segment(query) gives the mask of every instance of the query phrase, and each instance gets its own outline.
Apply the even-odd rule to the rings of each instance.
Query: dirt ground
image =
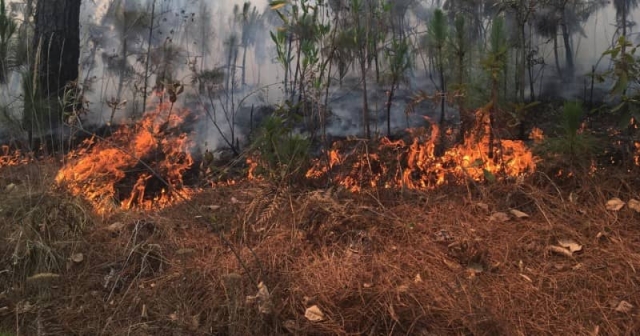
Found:
[[[603,335],[640,335],[640,215],[631,199],[639,199],[639,176],[608,172],[605,176],[556,181],[539,172],[520,183],[444,187],[430,192],[371,191],[358,194],[332,189],[279,188],[266,183],[250,182],[204,190],[188,202],[155,212],[122,211],[100,218],[84,200],[73,198],[52,183],[56,168],[50,164],[35,163],[28,166],[2,168],[0,186],[0,335],[97,335]],[[626,205],[616,211],[618,201],[607,202],[616,196]]]

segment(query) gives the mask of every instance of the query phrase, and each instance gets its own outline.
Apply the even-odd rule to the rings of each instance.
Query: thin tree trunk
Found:
[[[391,133],[390,120],[392,100],[393,100],[395,91],[396,83],[395,79],[392,83],[387,102],[387,137],[391,138]]]
[[[360,59],[360,65],[361,75],[363,90],[363,124],[364,122],[363,129],[367,140],[371,138],[369,120],[368,94],[367,90],[366,69],[366,59],[364,55],[364,51],[360,51],[362,52]]]
[[[156,0],[153,0],[152,4],[151,13],[151,17],[149,29],[148,40],[148,45],[146,59],[145,68],[144,85],[143,100],[143,104],[142,113],[146,113],[148,83],[149,79],[150,63],[150,59],[151,53],[153,30],[154,30],[155,12]]]

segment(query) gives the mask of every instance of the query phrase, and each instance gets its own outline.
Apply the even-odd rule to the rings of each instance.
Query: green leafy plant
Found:
[[[504,25],[504,20],[502,16],[498,16],[492,21],[491,33],[489,43],[489,49],[486,57],[482,63],[483,67],[489,76],[490,80],[491,94],[489,104],[487,108],[489,115],[489,149],[488,158],[494,158],[494,132],[496,114],[498,110],[499,96],[498,97],[500,83],[503,78],[506,65],[508,48],[506,32]]]
[[[390,90],[389,88],[386,107],[387,127],[387,136],[391,136],[391,107],[396,89],[401,81],[405,79],[405,73],[411,66],[409,51],[409,45],[407,39],[394,39],[391,44],[390,48],[385,51],[389,66],[389,74]]]
[[[548,159],[554,159],[567,163],[572,166],[579,166],[588,163],[598,149],[598,144],[595,137],[582,129],[581,125],[584,117],[584,110],[582,106],[579,102],[565,102],[559,122],[559,133],[557,137],[552,137],[545,140],[538,146],[537,151]]]
[[[291,118],[290,107],[283,105],[273,115],[266,118],[258,132],[252,146],[253,150],[259,158],[259,169],[258,173],[274,181],[280,182],[291,181],[303,171],[308,161],[310,141],[300,135],[293,133]]]

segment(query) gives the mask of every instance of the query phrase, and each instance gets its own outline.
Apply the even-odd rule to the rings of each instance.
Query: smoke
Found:
[[[283,68],[275,62],[275,51],[269,33],[280,24],[279,19],[268,7],[268,0],[251,0],[251,8],[264,20],[264,25],[247,32],[252,43],[247,48],[245,73],[247,86],[241,86],[240,64],[244,54],[243,46],[238,46],[233,99],[230,92],[220,93],[214,97],[201,90],[192,80],[195,72],[224,68],[228,60],[230,38],[240,42],[243,38],[242,21],[234,17],[234,7],[242,11],[244,1],[176,0],[157,0],[150,40],[150,10],[153,0],[88,0],[82,2],[81,25],[82,29],[81,80],[87,90],[85,98],[91,103],[85,126],[96,127],[108,123],[113,116],[114,123],[122,123],[143,112],[139,91],[143,89],[146,58],[150,43],[151,47],[148,86],[152,88],[169,79],[182,82],[186,87],[185,92],[178,97],[177,106],[191,109],[202,116],[194,127],[200,147],[216,148],[228,146],[228,142],[246,143],[250,132],[270,110],[265,107],[284,102],[281,83],[284,76]],[[545,95],[566,98],[583,98],[585,91],[584,74],[590,72],[592,65],[597,64],[597,71],[605,71],[609,65],[608,59],[599,60],[602,52],[610,47],[615,30],[616,14],[613,5],[609,4],[598,10],[586,19],[571,26],[577,31],[571,38],[576,66],[576,79],[568,80],[556,76],[553,43],[543,36],[533,34],[538,57],[544,60],[544,66],[538,66],[535,75],[538,83],[534,89],[536,96]],[[362,95],[361,84],[356,73],[350,73],[340,86],[333,80],[328,101],[331,114],[327,127],[328,133],[334,136],[362,135]],[[437,104],[425,102],[416,107],[413,114],[406,114],[412,96],[419,90],[430,93],[436,93],[436,87],[418,64],[408,83],[401,85],[391,106],[391,128],[395,132],[425,123],[425,116],[436,122],[439,114]],[[371,79],[368,83],[368,97],[373,131],[386,135],[386,109],[388,85],[377,85]],[[8,90],[0,90],[0,106],[19,100],[20,76],[12,76]],[[429,16],[432,8],[421,3],[409,9],[406,26],[420,27],[416,22]],[[603,97],[607,83],[596,85],[595,93]],[[151,94],[147,102],[147,108],[153,108],[159,99]],[[449,107],[447,117],[454,121],[457,117],[454,109]],[[630,18],[640,17],[640,11],[636,8],[630,12]],[[113,103],[119,96],[122,109],[113,109]],[[123,41],[126,41],[127,51],[123,59]],[[12,116],[19,116],[19,108],[14,108]],[[631,31],[630,36],[638,38],[637,32]],[[564,67],[564,60],[560,58],[559,66]]]

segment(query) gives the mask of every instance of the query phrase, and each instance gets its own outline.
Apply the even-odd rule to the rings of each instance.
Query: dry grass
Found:
[[[205,191],[190,202],[156,213],[124,212],[102,219],[90,214],[82,202],[52,191],[43,177],[39,187],[25,188],[25,175],[11,182],[24,189],[0,196],[3,219],[0,270],[0,329],[23,335],[277,335],[281,334],[314,335],[628,335],[640,334],[640,255],[639,214],[626,207],[617,212],[607,211],[604,204],[609,197],[638,198],[638,181],[609,175],[605,180],[573,180],[558,186],[541,173],[520,185],[496,184],[469,191],[461,187],[422,193],[381,191],[356,195],[334,190],[299,191],[246,183]],[[54,258],[41,251],[15,265],[11,261],[16,249],[23,248],[16,234],[47,247]],[[551,253],[545,248],[561,239],[572,239],[584,247],[571,258]],[[491,214],[512,209],[528,213],[531,218],[504,222],[488,220]],[[326,320],[313,323],[304,317],[306,309],[317,304]],[[46,272],[61,275],[38,280],[36,287],[23,279]],[[267,285],[269,296],[247,301],[258,293],[257,282]],[[615,311],[623,300],[634,307],[626,311]],[[83,262],[67,262],[71,255],[83,253]],[[243,267],[233,252],[239,253]]]

